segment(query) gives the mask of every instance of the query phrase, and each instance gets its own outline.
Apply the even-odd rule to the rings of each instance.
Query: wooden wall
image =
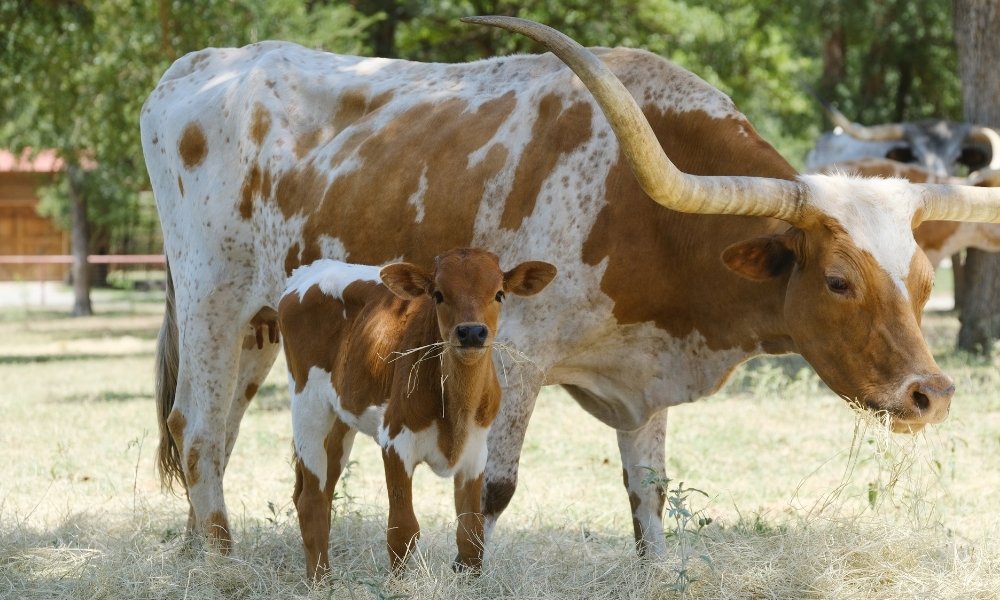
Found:
[[[47,182],[50,174],[15,172],[0,172],[0,255],[64,255],[69,253],[69,235],[55,227],[51,221],[38,215],[36,209],[38,201],[36,190],[39,184]],[[0,264],[0,280],[60,280],[67,277],[68,265],[16,265]]]

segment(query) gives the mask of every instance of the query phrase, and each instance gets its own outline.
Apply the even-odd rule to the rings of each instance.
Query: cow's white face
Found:
[[[919,327],[921,312],[931,292],[934,273],[925,255],[917,249],[910,227],[919,199],[917,189],[903,181],[817,176],[802,176],[813,193],[814,217],[785,235],[760,238],[731,246],[723,257],[732,270],[756,279],[788,275],[784,312],[788,331],[796,348],[835,392],[877,411],[886,411],[898,431],[917,430],[925,424],[940,422],[947,416],[954,387],[951,379],[942,373],[931,355]]]

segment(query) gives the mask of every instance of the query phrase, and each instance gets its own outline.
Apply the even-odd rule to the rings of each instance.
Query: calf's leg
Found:
[[[412,476],[395,450],[391,448],[382,451],[389,504],[389,514],[387,536],[387,545],[391,572],[398,574],[405,568],[405,560],[414,547],[419,537],[419,525],[414,513],[412,501]]]
[[[296,456],[295,466],[296,478],[293,501],[296,507],[305,553],[307,576],[313,580],[321,580],[329,572],[329,540],[333,494],[337,483],[348,460],[356,432],[338,419],[330,409],[313,411],[303,414],[301,398],[293,398],[293,428],[295,440]],[[328,430],[325,436],[321,433],[324,426]]]
[[[471,570],[478,572],[482,566],[484,518],[481,511],[481,496],[483,480],[481,473],[473,478],[466,479],[457,474],[454,479],[454,488],[455,504],[458,524],[457,525],[456,539],[458,551],[453,567],[457,571]]]

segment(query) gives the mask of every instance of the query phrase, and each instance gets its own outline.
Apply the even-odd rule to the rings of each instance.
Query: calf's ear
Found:
[[[556,275],[557,271],[556,267],[548,263],[539,261],[529,261],[518,265],[504,274],[504,288],[507,292],[523,296],[533,295],[544,289]]]
[[[791,234],[784,234],[759,237],[734,244],[725,249],[722,255],[722,260],[730,270],[746,278],[757,281],[762,281],[776,277],[790,270],[796,261],[796,237]]]
[[[383,267],[380,271],[380,278],[389,290],[402,299],[411,300],[433,292],[433,280],[431,276],[418,267],[409,263],[394,263]]]

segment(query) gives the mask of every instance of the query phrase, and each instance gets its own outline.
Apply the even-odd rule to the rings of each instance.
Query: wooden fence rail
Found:
[[[90,264],[165,264],[165,255],[89,255],[86,260]],[[72,264],[74,260],[73,255],[0,255],[0,264],[26,265],[31,264]]]

